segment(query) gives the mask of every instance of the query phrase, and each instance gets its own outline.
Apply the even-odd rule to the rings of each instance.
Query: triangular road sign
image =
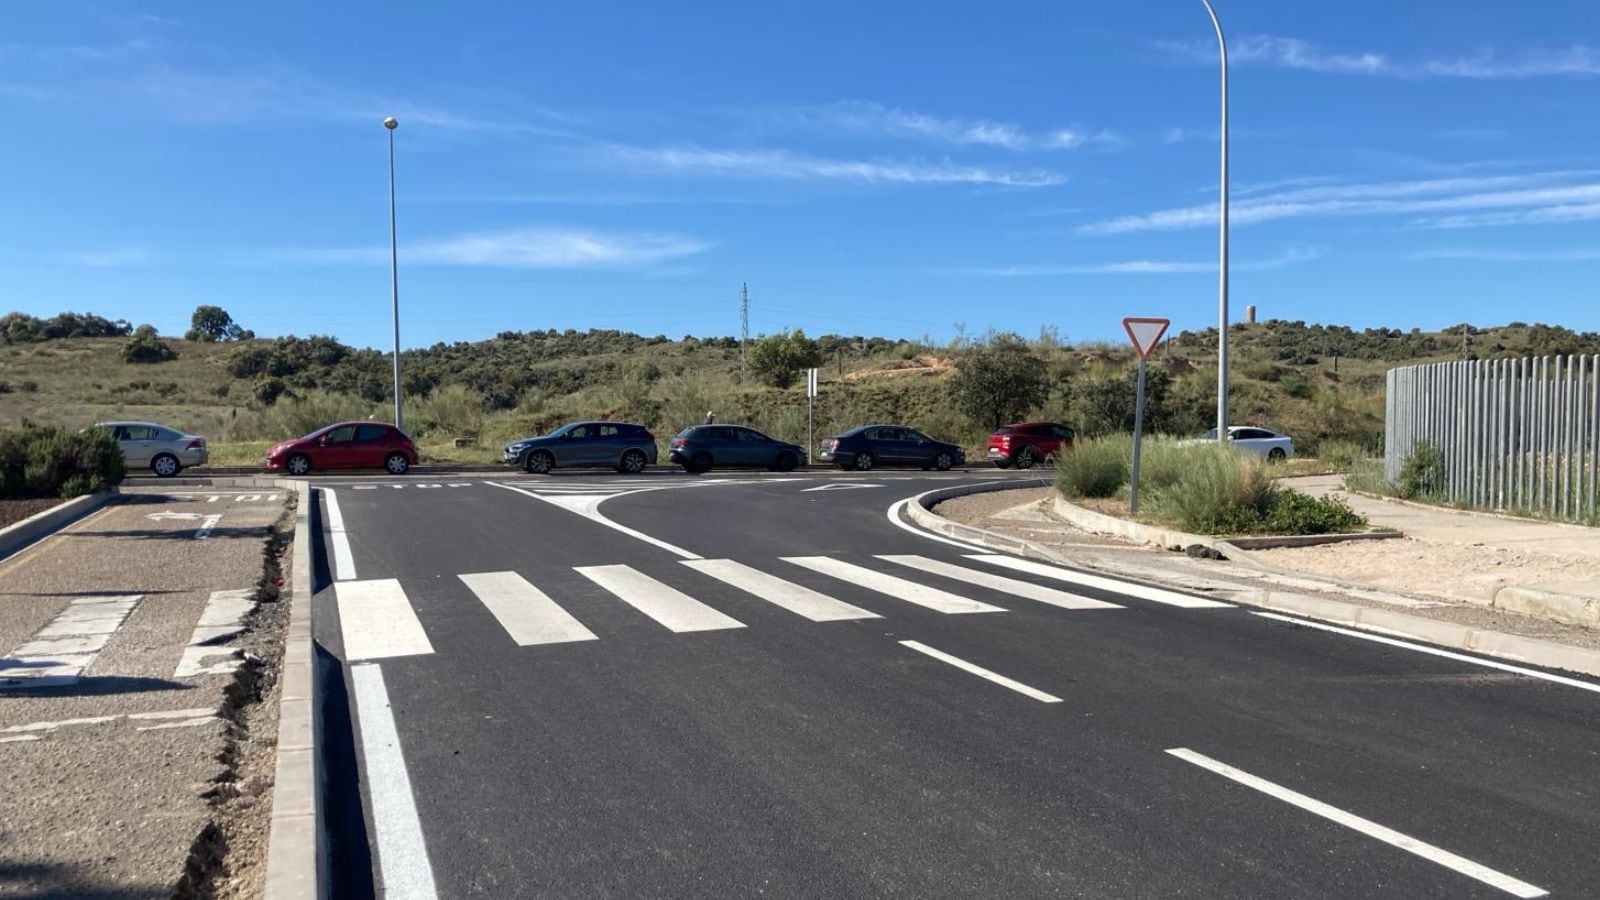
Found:
[[[1147,358],[1159,344],[1161,338],[1170,324],[1170,319],[1145,317],[1125,317],[1122,321],[1127,334],[1141,358]]]
[[[814,492],[836,490],[847,490],[885,487],[881,484],[850,482],[831,482],[820,486],[810,488],[802,489],[801,492]]]

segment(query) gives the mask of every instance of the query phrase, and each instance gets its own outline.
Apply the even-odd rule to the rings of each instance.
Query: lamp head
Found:
[[[392,117],[387,117],[383,123],[386,129],[393,130],[398,127],[398,121]]]

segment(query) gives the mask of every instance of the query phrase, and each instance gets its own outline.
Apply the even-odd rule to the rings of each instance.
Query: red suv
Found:
[[[268,450],[267,467],[271,470],[285,470],[289,475],[302,476],[314,469],[363,468],[382,468],[395,475],[403,474],[418,461],[417,452],[412,439],[391,425],[377,422],[348,422],[327,426],[299,439],[279,442]]]
[[[1031,468],[1038,461],[1053,462],[1062,453],[1072,448],[1075,432],[1070,427],[1050,422],[1031,422],[1002,426],[990,435],[986,457],[1001,469],[1014,465],[1021,469]]]

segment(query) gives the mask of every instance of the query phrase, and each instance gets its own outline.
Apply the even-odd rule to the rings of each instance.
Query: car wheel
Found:
[[[1284,449],[1280,448],[1272,448],[1268,454],[1268,460],[1272,462],[1281,462],[1285,460],[1287,455]]]
[[[525,460],[524,465],[525,471],[531,474],[548,474],[554,467],[555,459],[548,451],[540,450],[529,454]]]
[[[390,454],[385,458],[384,467],[391,475],[404,475],[410,469],[410,462],[404,454],[396,452]]]
[[[303,454],[296,454],[289,457],[285,464],[286,471],[293,476],[303,476],[310,472],[312,467],[310,458]]]
[[[854,469],[858,471],[868,471],[872,469],[874,464],[874,458],[870,452],[861,452],[856,455],[854,462]]]
[[[788,451],[784,451],[779,454],[775,460],[774,469],[780,472],[789,472],[794,470],[798,464],[798,460],[794,453]]]
[[[687,468],[691,472],[698,474],[709,472],[713,465],[713,460],[710,454],[702,451],[695,454],[691,459]]]
[[[632,449],[625,452],[622,456],[617,471],[628,474],[638,474],[643,472],[648,464],[644,453],[636,449]]]
[[[949,453],[939,453],[934,460],[934,467],[942,472],[950,470],[953,465],[953,459]]]
[[[158,477],[173,477],[181,471],[181,465],[178,459],[170,454],[163,453],[156,456],[151,463],[151,470]]]
[[[1025,447],[1017,454],[1015,462],[1018,469],[1030,469],[1035,463],[1035,456],[1032,447]]]

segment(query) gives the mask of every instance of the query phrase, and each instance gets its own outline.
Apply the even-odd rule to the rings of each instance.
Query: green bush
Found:
[[[1181,473],[1166,486],[1149,490],[1147,511],[1187,531],[1211,534],[1250,531],[1266,514],[1276,488],[1261,459],[1214,442],[1181,447]]]
[[[1329,534],[1350,532],[1366,527],[1367,520],[1355,513],[1344,501],[1328,497],[1318,498],[1290,490],[1278,491],[1269,504],[1261,530],[1267,533],[1281,535]]]
[[[149,325],[141,325],[133,333],[123,347],[122,355],[125,362],[136,364],[149,364],[169,361],[177,358],[177,353],[164,341],[160,339],[155,329]]]
[[[1057,464],[1056,487],[1068,498],[1105,498],[1115,496],[1128,483],[1131,457],[1131,435],[1112,435],[1078,442]]]
[[[25,427],[0,431],[0,494],[8,499],[29,498],[71,497],[106,489],[121,483],[124,476],[124,463],[120,447],[110,432],[100,429],[71,432],[56,428]]]
[[[1321,444],[1318,450],[1318,459],[1332,466],[1342,472],[1351,472],[1362,462],[1372,457],[1365,448],[1354,442],[1346,440],[1330,440]]]
[[[1436,497],[1442,494],[1445,480],[1444,458],[1437,447],[1428,442],[1416,446],[1410,455],[1403,461],[1396,486],[1396,490],[1399,496],[1406,499]]]
[[[452,437],[476,437],[482,432],[485,412],[484,397],[465,385],[449,384],[437,388],[425,398],[411,402],[406,417],[410,430],[415,433],[443,432]]]

